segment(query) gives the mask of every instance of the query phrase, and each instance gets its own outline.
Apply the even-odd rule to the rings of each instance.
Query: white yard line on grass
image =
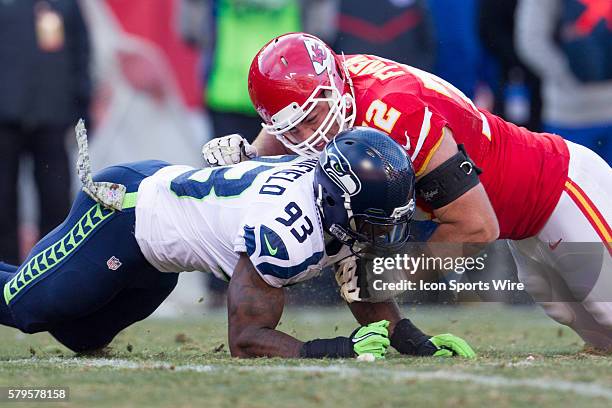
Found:
[[[39,359],[34,358],[4,361],[3,364],[32,365],[49,364],[68,367],[92,367],[131,370],[164,369],[179,372],[219,373],[233,370],[258,373],[265,372],[287,373],[287,372],[333,374],[354,378],[363,376],[364,372],[380,375],[393,381],[406,380],[439,380],[459,382],[466,382],[498,388],[506,388],[523,387],[527,388],[568,392],[590,397],[601,397],[612,400],[612,389],[598,384],[551,379],[533,378],[518,379],[495,375],[479,375],[446,370],[426,371],[406,370],[387,368],[380,368],[363,363],[363,367],[335,365],[263,366],[249,365],[175,365],[169,362],[159,361],[141,362],[118,359],[83,359],[75,358],[67,359],[59,358]]]

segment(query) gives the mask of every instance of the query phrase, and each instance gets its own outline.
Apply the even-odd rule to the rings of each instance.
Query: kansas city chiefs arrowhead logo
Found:
[[[317,63],[319,64],[323,64],[325,60],[325,53],[324,53],[322,48],[317,44],[315,44],[312,56],[312,60]]]
[[[304,43],[307,50],[311,59],[316,74],[319,75],[325,71],[326,71],[330,64],[330,54],[327,50],[325,46],[319,41],[312,39],[305,39]]]

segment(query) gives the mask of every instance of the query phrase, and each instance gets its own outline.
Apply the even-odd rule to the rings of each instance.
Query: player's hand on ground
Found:
[[[383,359],[391,342],[388,337],[388,331],[389,321],[385,320],[382,320],[359,328],[352,333],[350,337],[353,344],[353,348],[357,356],[367,353],[371,354],[377,359]]]
[[[472,348],[466,341],[459,337],[452,334],[442,334],[431,337],[427,343],[431,343],[436,349],[432,355],[434,356],[443,357],[460,356],[466,358],[474,358],[476,355]]]
[[[257,156],[257,152],[256,148],[249,144],[247,140],[238,134],[232,134],[216,138],[206,143],[202,148],[202,154],[206,163],[210,166],[220,166],[236,164],[242,161],[248,160]]]

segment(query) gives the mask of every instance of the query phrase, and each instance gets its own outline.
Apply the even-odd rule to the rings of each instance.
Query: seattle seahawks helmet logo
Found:
[[[322,153],[322,168],[331,180],[346,193],[350,196],[353,196],[359,193],[361,189],[361,182],[353,171],[349,162],[339,149],[334,140],[331,141]]]

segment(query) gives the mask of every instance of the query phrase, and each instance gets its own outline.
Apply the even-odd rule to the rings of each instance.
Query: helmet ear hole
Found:
[[[331,196],[327,196],[326,198],[326,202],[329,206],[333,206],[335,205],[335,201]]]

